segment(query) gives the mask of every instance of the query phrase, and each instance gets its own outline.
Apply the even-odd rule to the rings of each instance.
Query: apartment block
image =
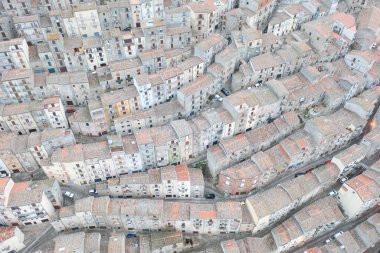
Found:
[[[107,181],[107,188],[98,190],[99,194],[104,195],[108,195],[112,197],[133,198],[149,197],[158,198],[202,198],[204,194],[204,181],[202,173],[200,170],[193,168],[188,168],[186,164],[173,166],[166,166],[159,169],[151,169],[146,172],[136,173],[128,175],[123,175],[119,178],[111,179]]]
[[[215,55],[219,53],[227,46],[228,42],[224,37],[218,34],[213,34],[208,37],[204,39],[200,42],[199,43],[194,45],[194,56],[197,56],[201,58],[205,63],[205,67],[206,67],[213,63],[215,59]]]
[[[25,247],[24,240],[24,234],[17,226],[14,226],[10,227],[1,227],[0,232],[2,236],[0,242],[0,250],[3,252],[9,252],[13,251],[17,252]]]
[[[121,199],[105,197],[89,197],[84,199],[78,200],[75,206],[64,207],[60,211],[60,218],[51,223],[57,231],[86,227],[99,227],[99,221],[105,221],[104,226],[108,228],[122,228],[127,229],[132,232],[145,231],[157,231],[161,229],[174,230],[197,234],[214,234],[237,233],[243,223],[243,212],[240,203],[232,201],[207,204],[198,203],[174,202],[151,199]],[[95,214],[100,203],[103,204],[102,211]],[[247,224],[248,220],[244,217],[245,227]],[[86,220],[80,218],[85,214]],[[128,207],[128,214],[125,214],[126,208]]]
[[[7,94],[8,98],[14,103],[30,102],[36,99],[33,93],[34,83],[34,75],[32,69],[11,69],[3,72],[2,77],[2,82],[3,88]]]
[[[60,98],[56,97],[46,98],[43,102],[32,102],[28,103],[14,104],[2,106],[1,111],[1,119],[4,130],[7,131],[15,132],[21,135],[37,131],[41,131],[45,128],[51,127],[52,128],[67,128],[68,126],[67,120],[65,115],[63,106]]]
[[[50,221],[56,218],[56,209],[59,209],[63,202],[61,190],[57,181],[51,179],[35,181],[14,182],[10,179],[0,179],[3,181],[7,181],[3,184],[5,188],[4,206],[10,216],[3,216],[1,220],[6,220],[8,224],[17,225],[32,225]]]
[[[13,69],[22,69],[29,68],[29,52],[27,43],[24,38],[15,38],[17,39],[12,39],[8,41],[4,41],[0,42],[0,73],[4,73],[4,70]]]
[[[187,6],[191,9],[190,16],[190,26],[193,31],[198,42],[199,42],[208,37],[211,36],[218,27],[219,22],[218,17],[218,10],[216,5],[214,1],[208,0],[201,2],[190,2]]]
[[[379,162],[377,162],[361,174],[350,179],[342,185],[338,192],[338,199],[342,207],[344,212],[348,217],[352,217],[357,216],[378,204],[379,200],[378,192],[380,187],[376,180],[380,175],[379,168]]]
[[[214,95],[216,92],[220,90],[221,86],[214,77],[210,74],[206,74],[201,76],[197,79],[191,83],[178,90],[177,93],[178,101],[184,109],[185,115],[193,115],[205,106],[207,101],[208,101],[210,96]]]

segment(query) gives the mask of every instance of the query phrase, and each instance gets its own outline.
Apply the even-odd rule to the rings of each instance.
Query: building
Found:
[[[189,84],[183,87],[177,91],[177,97],[178,101],[184,109],[185,114],[186,116],[193,115],[203,108],[206,104],[210,97],[214,95],[218,91],[220,90],[221,86],[214,77],[210,74],[206,74],[201,76],[197,79]]]
[[[86,72],[71,72],[67,73],[62,73],[50,74],[46,76],[46,82],[47,88],[49,93],[60,96],[63,104],[68,106],[73,105],[82,105],[86,104],[89,99],[90,93],[90,86],[89,79]]]
[[[202,198],[204,194],[204,182],[202,173],[200,170],[193,168],[188,168],[186,164],[182,165],[172,166],[166,166],[159,169],[151,169],[146,172],[137,173],[126,175],[122,175],[118,178],[108,180],[107,188],[98,190],[99,194],[103,195],[105,194],[113,197],[134,198],[143,197],[166,198]]]
[[[101,241],[101,234],[99,233],[73,232],[75,233],[61,234],[57,236],[54,240],[55,244],[54,251],[52,252],[56,253],[63,252],[61,253],[78,252],[100,252],[101,246],[100,247]]]
[[[237,233],[241,228],[245,229],[250,226],[250,219],[246,217],[247,213],[243,214],[242,207],[239,202],[229,201],[206,204],[202,203],[193,203],[166,201],[155,199],[124,199],[104,197],[89,197],[84,199],[78,200],[74,206],[62,208],[58,219],[52,222],[52,226],[58,231],[87,227],[95,227],[120,228],[127,229],[132,233],[141,231],[174,230],[180,232],[205,234],[209,233],[214,234]]]
[[[239,6],[240,8],[249,10],[251,13],[247,19],[247,24],[252,28],[261,29],[261,28],[266,26],[271,16],[274,9],[277,5],[277,1],[271,0],[267,1],[259,0],[249,1],[239,0]]]
[[[379,42],[379,21],[376,17],[380,14],[380,9],[375,6],[371,6],[371,8],[365,8],[361,10],[357,19],[357,32],[355,38],[355,49],[362,50],[374,49],[379,45],[378,40]],[[366,2],[368,1],[361,1],[361,3]],[[352,1],[354,0],[347,0]]]
[[[49,159],[49,157],[53,151],[61,147],[68,145],[73,145],[76,141],[72,131],[63,129],[47,129],[43,131],[31,133],[28,138],[28,147],[30,151],[34,156],[37,162],[44,159]]]
[[[4,252],[5,253],[14,251],[15,252],[19,251],[25,247],[24,242],[24,233],[16,226],[12,226],[14,227],[2,227],[0,230],[1,237],[0,242],[0,252]]]
[[[339,224],[340,224],[345,217],[342,213],[333,197],[326,197],[321,199],[320,199],[302,209],[276,227],[271,230],[271,234],[273,237],[277,250],[285,250],[298,245],[305,241],[307,241],[319,234],[333,229]],[[309,215],[311,211],[314,215]]]
[[[261,193],[248,197],[246,201],[246,204],[251,215],[255,226],[254,225],[253,233],[259,232],[279,220],[287,214],[293,209],[301,206],[308,201],[333,185],[338,178],[340,170],[335,165],[329,164],[321,166],[302,176],[295,178],[289,180]],[[272,197],[276,195],[276,199]]]
[[[213,63],[215,59],[215,55],[219,53],[227,46],[228,42],[222,35],[217,34],[213,34],[208,37],[204,39],[200,42],[194,45],[194,56],[200,57],[205,63],[205,67],[206,67]]]
[[[80,3],[72,6],[73,10],[73,16],[78,26],[79,34],[77,35],[84,37],[88,37],[101,36],[102,34],[97,8],[97,6],[95,2],[91,3]]]
[[[380,235],[378,232],[378,222],[380,217],[379,214],[374,214],[364,221],[359,224],[355,227],[351,229],[344,231],[344,233],[332,241],[324,244],[320,246],[311,248],[306,251],[306,253],[317,252],[331,252],[337,250],[354,250],[358,252],[362,251],[362,252],[374,250],[378,247],[378,243],[376,240]]]
[[[59,97],[51,97],[39,102],[35,102],[16,104],[6,105],[1,108],[0,117],[2,124],[3,131],[10,132],[15,132],[22,135],[38,131],[41,131],[46,128],[67,128],[68,125],[63,106]]]
[[[11,69],[3,72],[2,75],[2,83],[4,91],[6,92],[9,99],[14,103],[30,102],[36,100],[33,90],[34,90],[34,75],[32,69]]]
[[[0,55],[1,59],[0,72],[1,74],[4,70],[13,69],[21,69],[30,68],[29,61],[29,51],[27,43],[24,38],[15,38],[17,39],[12,39],[8,41],[4,41],[0,42]]]
[[[378,182],[376,181],[379,177],[380,173],[379,168],[379,162],[377,162],[371,168],[366,170],[361,174],[350,179],[342,185],[338,192],[338,198],[339,202],[343,209],[345,214],[349,217],[353,217],[356,216],[378,204],[380,199],[379,192],[380,186]]]
[[[346,176],[354,172],[359,163],[365,158],[367,153],[367,149],[362,145],[354,144],[346,149],[335,156],[334,155],[333,159],[330,161],[337,165],[340,170],[341,170],[341,175]]]
[[[187,5],[190,9],[190,26],[193,31],[198,42],[202,41],[202,40],[214,35],[215,30],[218,29],[219,22],[218,9],[214,1],[207,0],[202,2],[191,2]]]
[[[51,179],[35,181],[14,182],[10,179],[0,179],[3,180],[7,180],[5,187],[4,207],[9,212],[5,217],[3,212],[2,215],[1,220],[5,220],[7,224],[18,225],[32,225],[50,221],[56,218],[56,209],[60,208],[63,202],[62,192],[57,181]],[[7,188],[9,184],[9,188]]]

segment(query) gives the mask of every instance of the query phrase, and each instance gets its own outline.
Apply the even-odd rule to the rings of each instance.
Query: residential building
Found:
[[[291,211],[291,210],[300,206],[330,187],[335,183],[339,175],[339,170],[334,164],[327,164],[319,167],[304,175],[284,182],[270,189],[258,194],[248,197],[246,203],[255,225],[253,231],[253,233],[259,232],[279,220]],[[276,195],[276,199],[272,197]]]
[[[210,0],[199,2],[191,2],[187,5],[190,9],[190,26],[193,31],[198,42],[200,42],[210,36],[214,35],[215,30],[218,29],[219,22],[218,9],[214,1]]]
[[[91,37],[87,38],[83,38],[83,44],[82,49],[84,50],[88,68],[91,71],[93,71],[100,67],[104,67],[104,66],[108,65],[108,61],[107,56],[106,49],[101,38],[99,37]]]
[[[132,59],[116,61],[111,61],[109,64],[111,74],[112,78],[110,88],[113,89],[119,89],[125,86],[126,85],[132,85],[133,83],[133,77],[139,75],[143,72],[143,67],[140,58],[132,58]]]
[[[8,41],[4,41],[0,42],[0,56],[1,58],[0,73],[4,73],[4,70],[13,69],[24,69],[30,67],[29,62],[29,51],[27,43],[24,38],[16,38]]]
[[[182,113],[183,109],[179,103],[175,100],[166,103],[160,104],[149,109],[142,111],[138,111],[115,118],[114,122],[116,133],[123,135],[132,134],[141,129],[154,127],[163,125],[167,124],[173,120],[176,120],[182,117]]]
[[[33,181],[27,181],[14,183],[11,179],[6,183],[10,185],[10,190],[6,192],[4,203],[5,208],[9,210],[12,216],[3,217],[1,218],[7,220],[13,225],[27,225],[38,224],[55,219],[56,209],[59,209],[63,202],[62,193],[59,185],[57,181],[50,179],[45,180]]]
[[[39,15],[32,15],[28,16],[17,16],[13,18],[15,29],[19,37],[25,38],[28,44],[31,45],[36,45],[37,43],[44,42],[45,40],[44,35],[42,29],[41,19]]]
[[[76,142],[73,132],[71,130],[61,129],[46,129],[41,132],[34,132],[29,135],[28,140],[28,146],[29,150],[33,155],[38,163],[40,160],[49,159],[52,153],[59,148],[70,145],[74,145]]]
[[[183,27],[190,28],[191,12],[189,7],[185,5],[183,5],[178,7],[166,9],[165,12],[165,21],[167,28],[174,28]]]
[[[247,9],[251,12],[251,16],[247,17],[247,24],[252,28],[260,29],[266,26],[277,4],[277,1],[273,0],[265,1],[267,0],[257,0],[251,1],[239,0],[239,7],[243,9]]]
[[[378,46],[379,36],[379,21],[376,17],[380,14],[380,9],[375,6],[371,6],[371,8],[365,8],[361,10],[357,18],[357,30],[355,38],[355,49],[362,50],[374,49]],[[361,3],[367,2],[366,0],[365,1],[361,1]],[[352,1],[354,0],[347,0]]]
[[[143,197],[166,198],[202,198],[204,194],[204,184],[202,172],[198,169],[192,168],[188,168],[186,164],[182,165],[172,166],[166,166],[159,169],[151,169],[146,172],[137,173],[126,175],[121,175],[120,178],[110,179],[107,182],[107,187],[104,189],[98,189],[98,193],[101,195],[108,195],[111,197],[136,198]]]
[[[351,13],[357,13],[366,8],[368,3],[368,0],[361,0],[363,1],[355,0],[344,0],[344,3],[347,5],[348,9],[347,11]]]
[[[129,86],[122,89],[101,94],[101,102],[103,106],[104,110],[105,118],[109,125],[111,125],[114,119],[123,115],[143,109],[142,108],[142,104],[137,89],[133,86]]]
[[[152,19],[142,20],[141,24],[141,28],[143,32],[145,39],[145,49],[147,50],[164,49],[166,44],[165,41],[167,38],[166,36],[167,32],[165,22],[166,21],[162,18],[154,18]]]
[[[86,37],[101,36],[102,34],[97,8],[97,6],[95,2],[90,2],[92,3],[80,3],[72,6],[73,10],[73,16],[75,19],[79,32],[78,36]]]
[[[356,168],[361,161],[366,157],[367,149],[362,145],[354,144],[334,157],[331,161],[332,162],[337,165],[340,170],[341,170],[341,174],[342,176],[346,176],[355,172]]]
[[[62,234],[58,235],[55,239],[55,244],[53,252],[56,253],[63,252],[61,253],[76,252],[100,252],[101,248],[101,241],[102,237],[100,233],[75,232],[75,233],[66,234]]]
[[[10,15],[2,15],[1,19],[0,17],[1,34],[0,41],[7,41],[13,39],[15,36],[15,31],[12,19]]]
[[[33,91],[34,87],[34,75],[32,69],[11,69],[3,72],[2,77],[2,83],[4,91],[6,92],[9,99],[14,103],[30,102],[36,99]]]
[[[271,230],[271,234],[273,238],[278,250],[286,250],[293,246],[299,245],[303,241],[307,241],[319,234],[334,229],[334,227],[341,223],[345,217],[339,208],[333,197],[327,197],[320,199],[302,209],[276,227]],[[307,214],[313,212],[312,216]]]
[[[330,252],[338,249],[341,250],[353,250],[359,252],[363,252],[368,251],[375,250],[378,245],[376,238],[380,236],[378,232],[378,221],[380,217],[378,213],[371,216],[366,220],[360,223],[355,227],[351,229],[343,231],[343,233],[338,237],[330,242],[324,244],[317,247],[309,248],[311,249],[306,250],[306,253],[317,252]]]
[[[273,52],[282,47],[284,41],[282,37],[278,37],[271,33],[263,33],[253,28],[243,29],[240,31],[232,31],[231,34],[232,40],[232,44],[237,48],[240,53],[240,58],[245,61],[249,61],[249,59],[260,54],[271,52]]]
[[[165,48],[168,49],[179,48],[183,48],[189,46],[191,46],[192,41],[192,33],[190,28],[188,27],[175,27],[171,28],[167,28],[166,31],[166,37]]]
[[[68,126],[67,120],[65,115],[63,106],[61,101],[59,97],[50,97],[41,102],[35,102],[16,104],[6,105],[1,108],[0,116],[2,123],[4,131],[11,132],[16,132],[20,135],[31,133],[37,131],[41,131],[44,129],[49,127],[54,128],[67,128]]]
[[[184,74],[183,79],[183,83],[186,84],[194,81],[200,76],[204,74],[205,70],[205,64],[203,60],[199,57],[191,57],[178,64],[178,67],[181,68]]]
[[[199,43],[194,45],[194,56],[198,56],[199,57],[205,62],[205,67],[206,67],[213,63],[215,59],[215,55],[219,53],[227,46],[228,42],[222,35],[218,34],[213,34],[208,37],[204,39],[200,42]]]
[[[11,227],[4,227],[0,228],[0,234],[2,235],[0,241],[0,252],[5,253],[14,251],[15,252],[19,251],[25,247],[24,240],[24,234],[17,226],[13,226]]]
[[[86,104],[86,103],[89,98],[90,92],[89,80],[86,72],[72,72],[68,73],[64,73],[50,74],[46,76],[46,82],[47,88],[49,93],[60,96],[63,104],[70,106],[71,105],[82,105]]]
[[[379,192],[380,186],[377,180],[380,175],[379,166],[379,162],[374,164],[373,168],[366,170],[361,174],[350,179],[342,185],[338,192],[338,199],[342,208],[344,212],[348,217],[352,217],[357,216],[378,204],[380,200]]]
[[[203,108],[208,100],[210,96],[214,95],[216,92],[220,90],[221,86],[214,77],[210,74],[206,74],[201,76],[197,79],[191,83],[183,87],[177,91],[177,97],[178,101],[184,109],[185,116],[193,115]]]

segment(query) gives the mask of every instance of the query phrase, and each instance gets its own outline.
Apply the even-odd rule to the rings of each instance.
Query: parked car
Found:
[[[296,173],[294,177],[296,178],[300,176],[304,175],[304,173]]]
[[[329,243],[334,239],[330,237],[331,238],[329,238],[324,242]]]
[[[135,234],[127,234],[127,238],[135,238],[138,236]]]
[[[231,93],[228,89],[224,88],[222,88],[221,91],[225,96],[227,96],[231,95]]]
[[[329,195],[331,196],[335,196],[339,193],[335,190],[332,191],[328,193],[330,194]]]
[[[64,196],[71,198],[74,198],[74,193],[68,192],[70,191],[65,191],[64,194]]]
[[[340,179],[339,177],[339,182],[343,184],[344,183],[349,179],[346,177],[341,177]]]
[[[242,206],[245,206],[246,205],[245,201],[244,201],[240,202],[241,207]]]
[[[215,194],[211,193],[209,193],[205,195],[205,198],[208,199],[215,199]]]
[[[0,175],[1,178],[10,177],[10,174],[6,173],[3,174],[2,172]]]
[[[215,97],[220,103],[221,101],[222,103],[223,99],[220,95],[216,94]]]
[[[96,189],[93,189],[89,190],[89,195],[96,196],[94,195],[98,195],[98,193]]]
[[[76,112],[76,109],[74,108],[67,108],[66,111],[66,113],[72,113]]]
[[[345,232],[342,231],[340,231],[334,235],[334,238],[336,238],[343,234]]]

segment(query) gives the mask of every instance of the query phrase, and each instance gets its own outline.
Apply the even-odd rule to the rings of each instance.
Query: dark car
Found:
[[[138,236],[135,234],[127,234],[127,238],[135,238]]]
[[[66,108],[66,113],[72,113],[76,112],[76,109],[74,108],[68,108],[67,110]]]
[[[224,88],[222,88],[221,91],[225,96],[227,96],[231,95],[231,93],[228,89]]]
[[[304,175],[304,173],[296,173],[294,177],[296,178],[300,176]]]
[[[211,193],[209,193],[205,195],[205,198],[208,199],[215,199],[215,194]]]

